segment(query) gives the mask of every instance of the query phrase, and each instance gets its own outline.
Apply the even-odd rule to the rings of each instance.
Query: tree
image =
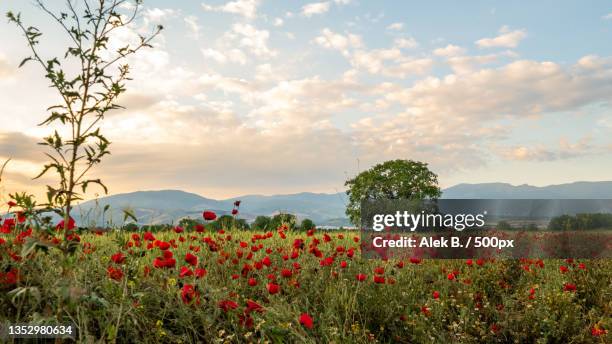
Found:
[[[252,228],[256,230],[262,230],[260,231],[266,230],[268,229],[271,221],[271,218],[267,216],[259,215],[261,216],[257,216],[251,227]]]
[[[284,225],[290,230],[291,230],[295,229],[297,222],[297,218],[295,215],[291,214],[284,213],[280,213],[275,215],[274,215],[271,220],[269,228],[271,230],[275,230]]]
[[[128,0],[99,0],[90,5],[90,1],[66,1],[66,10],[55,13],[41,0],[36,0],[35,4],[55,21],[67,36],[68,44],[63,57],[43,58],[39,45],[42,34],[38,28],[24,25],[20,14],[7,13],[8,21],[17,25],[24,35],[31,54],[20,63],[19,68],[31,61],[41,67],[50,85],[57,93],[61,102],[48,108],[49,115],[40,125],[56,126],[52,134],[39,143],[50,150],[46,155],[50,160],[36,179],[51,171],[57,174],[60,186],[47,186],[47,206],[59,212],[64,217],[64,233],[68,232],[70,216],[74,202],[81,199],[89,184],[99,184],[107,194],[107,188],[99,178],[89,177],[88,172],[108,154],[110,142],[100,131],[101,120],[110,111],[122,108],[117,102],[119,96],[126,91],[125,82],[129,80],[129,65],[124,63],[126,57],[146,47],[151,47],[150,42],[163,29],[159,25],[149,36],[139,36],[138,42],[124,45],[115,51],[108,46],[116,29],[129,26],[137,16],[142,0],[137,0],[129,14],[121,13],[124,6],[128,4]]]
[[[360,212],[361,202],[366,200],[389,199],[408,199],[413,200],[432,199],[436,199],[441,195],[441,191],[438,185],[437,175],[429,170],[426,163],[409,160],[403,160],[397,159],[378,164],[366,171],[362,172],[354,178],[348,180],[345,184],[348,188],[347,193],[349,200],[346,211],[352,223],[359,227],[360,223]]]
[[[315,227],[315,225],[313,221],[307,218],[306,218],[302,220],[300,227],[300,229],[305,231],[316,228]]]

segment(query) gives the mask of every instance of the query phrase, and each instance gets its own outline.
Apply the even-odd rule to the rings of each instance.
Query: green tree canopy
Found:
[[[300,229],[306,231],[312,229],[313,229],[316,227],[314,223],[311,219],[306,218],[302,220],[300,227]]]
[[[345,184],[348,188],[347,193],[349,200],[346,211],[352,223],[358,226],[360,225],[360,212],[361,202],[365,200],[388,199],[436,199],[441,195],[441,191],[438,185],[437,175],[429,170],[426,163],[416,161],[399,159],[385,162],[377,165],[349,180]]]

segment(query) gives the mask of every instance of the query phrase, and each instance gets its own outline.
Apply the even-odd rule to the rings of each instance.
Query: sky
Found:
[[[345,191],[344,181],[373,165],[391,159],[409,159],[427,162],[443,188],[460,183],[502,182],[542,186],[577,181],[612,180],[612,6],[609,1],[590,1],[588,7],[576,1],[511,2],[507,1],[383,1],[333,0],[320,2],[253,0],[160,1],[146,0],[137,21],[112,36],[110,47],[119,47],[161,23],[165,28],[151,48],[129,58],[132,79],[119,103],[127,108],[107,115],[101,129],[110,138],[112,154],[91,175],[105,180],[111,194],[140,190],[179,189],[218,199],[242,195]],[[52,179],[32,180],[46,160],[41,147],[35,144],[53,128],[38,126],[57,97],[44,79],[43,72],[32,63],[16,68],[29,51],[17,28],[2,19],[0,29],[0,161],[12,158],[2,179],[4,193],[23,190],[40,196]],[[44,56],[62,56],[68,41],[54,23],[30,1],[7,0],[0,2],[0,11],[20,12],[26,24],[38,26],[44,33],[41,48]]]

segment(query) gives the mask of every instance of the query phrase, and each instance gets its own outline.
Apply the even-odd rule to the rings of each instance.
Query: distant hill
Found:
[[[261,195],[249,195],[223,200],[216,200],[203,197],[199,195],[178,190],[161,190],[159,191],[141,191],[110,196],[82,203],[77,208],[77,216],[80,223],[102,223],[112,219],[113,223],[118,224],[123,223],[123,209],[129,208],[134,211],[139,223],[144,224],[176,223],[181,219],[186,217],[199,218],[203,210],[214,210],[218,215],[229,214],[232,209],[234,201],[241,200],[240,217],[252,222],[258,214],[270,216],[281,212],[295,214],[299,219],[310,218],[318,224],[327,224],[329,220],[332,224],[346,225],[350,224],[344,214],[346,197],[345,193],[329,194],[304,192],[296,194],[267,196]],[[110,209],[103,218],[103,210],[107,205]]]
[[[300,219],[309,218],[319,225],[350,225],[344,212],[347,199],[345,193],[311,193],[307,192],[283,195],[247,195],[224,200],[209,199],[196,194],[177,190],[162,190],[158,191],[141,191],[114,195],[83,203],[76,208],[78,221],[82,223],[102,223],[102,210],[107,205],[111,208],[106,214],[104,221],[111,219],[116,224],[123,223],[123,208],[132,208],[141,224],[177,223],[181,219],[186,217],[199,218],[203,210],[214,210],[220,215],[230,213],[234,200],[241,200],[240,217],[252,221],[258,215],[271,215],[281,212],[296,214]],[[475,199],[612,199],[612,180],[601,182],[579,182],[541,187],[526,185],[515,186],[504,183],[461,184],[443,190],[442,198]]]
[[[612,181],[602,181],[600,182],[578,182],[540,187],[525,184],[516,186],[505,183],[460,184],[443,190],[442,198],[469,199],[574,199],[612,199]]]

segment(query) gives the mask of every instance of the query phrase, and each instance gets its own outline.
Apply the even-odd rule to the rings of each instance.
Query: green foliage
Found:
[[[441,191],[438,185],[437,175],[429,170],[426,163],[409,160],[391,160],[377,165],[366,171],[362,172],[354,178],[348,180],[344,185],[348,187],[347,193],[349,200],[346,211],[352,223],[359,226],[360,222],[360,212],[361,202],[365,200],[388,199],[409,199],[413,200],[428,199],[436,199],[441,195]]]
[[[257,216],[251,227],[255,230],[263,231],[268,230],[270,229],[271,219],[270,217],[261,215]]]
[[[512,230],[513,228],[510,223],[507,222],[502,220],[497,223],[497,229],[500,230]]]
[[[568,230],[566,231],[579,230],[608,229],[612,228],[612,214],[604,213],[584,213],[582,214],[576,214],[575,216],[565,215],[558,216],[551,219],[548,225],[548,230]]]
[[[300,229],[304,231],[310,230],[311,229],[315,229],[316,226],[315,225],[313,221],[307,218],[303,219],[300,225]]]
[[[297,222],[297,218],[294,214],[280,213],[273,216],[270,222],[269,226],[269,230],[273,230],[277,229],[282,226],[286,226],[290,230],[296,229]]]
[[[41,68],[52,89],[56,91],[61,102],[47,108],[49,114],[40,124],[54,127],[53,134],[44,138],[40,145],[44,146],[50,151],[46,155],[50,160],[43,168],[38,178],[52,171],[56,173],[59,181],[58,186],[47,186],[47,206],[62,209],[67,230],[70,214],[74,201],[79,200],[90,184],[97,184],[107,193],[107,188],[100,179],[88,177],[88,172],[110,153],[109,147],[110,142],[100,131],[101,122],[106,114],[121,107],[117,102],[120,95],[126,91],[125,83],[129,78],[129,65],[122,63],[126,57],[145,47],[151,47],[150,42],[163,29],[159,25],[149,36],[140,36],[139,42],[114,50],[109,48],[113,31],[130,25],[136,17],[140,7],[140,0],[129,15],[122,14],[122,5],[127,1],[117,0],[102,0],[95,2],[96,7],[92,7],[87,1],[83,2],[82,11],[78,11],[73,1],[67,1],[65,11],[57,13],[53,11],[41,0],[35,0],[36,5],[57,23],[66,36],[68,44],[63,57],[43,57],[41,45],[43,34],[37,27],[25,25],[20,13],[7,12],[7,19],[21,30],[30,49],[30,55],[23,59],[18,67],[22,67],[29,62],[33,62]]]

